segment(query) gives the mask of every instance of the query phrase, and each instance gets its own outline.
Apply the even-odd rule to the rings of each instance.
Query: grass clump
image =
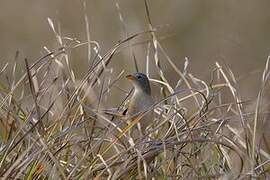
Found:
[[[209,72],[212,81],[206,82],[194,76],[188,69],[189,61],[187,57],[182,70],[178,68],[162,46],[156,34],[156,30],[152,25],[147,2],[145,1],[149,30],[133,34],[120,41],[104,54],[100,54],[100,48],[98,42],[92,41],[88,32],[85,43],[76,39],[62,36],[57,31],[52,20],[48,18],[49,24],[55,35],[59,48],[55,50],[50,50],[45,46],[46,54],[30,63],[27,59],[19,66],[19,53],[16,54],[14,64],[6,64],[0,72],[1,77],[0,88],[0,135],[1,139],[0,158],[0,174],[3,179],[110,179],[138,178],[173,179],[226,179],[264,178],[269,177],[269,135],[266,128],[268,124],[268,106],[264,100],[269,76],[269,58],[262,74],[260,91],[257,99],[246,101],[242,99],[238,86],[239,82],[229,67],[216,62],[214,69]],[[122,110],[128,102],[130,92],[124,90],[117,84],[123,77],[125,70],[120,71],[116,77],[109,65],[114,59],[114,55],[121,52],[126,48],[141,44],[133,41],[142,36],[148,48],[145,68],[151,82],[157,85],[156,90],[158,98],[152,107],[127,121],[122,121],[123,117]],[[77,79],[70,63],[70,51],[86,45],[89,64],[88,70],[81,79]],[[135,142],[129,133],[142,117],[154,110],[155,117],[143,137]],[[114,113],[104,110],[104,105],[111,97],[111,91],[114,87],[123,93],[123,101]],[[163,65],[164,61],[169,64],[178,80],[175,85],[168,80]],[[87,17],[85,17],[86,29],[89,32],[89,26]],[[154,65],[150,66],[149,60],[154,60]],[[150,69],[156,72],[154,76],[150,74]],[[138,70],[138,61],[134,58],[135,64]],[[18,77],[19,72],[23,73]]]

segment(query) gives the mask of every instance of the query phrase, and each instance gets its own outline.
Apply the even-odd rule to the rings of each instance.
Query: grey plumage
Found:
[[[154,101],[151,95],[151,89],[150,84],[148,78],[145,74],[137,72],[126,76],[131,82],[134,88],[134,91],[129,103],[128,108],[128,117],[131,117],[135,115],[145,111],[153,105]],[[142,132],[144,133],[146,128],[153,120],[153,114],[154,113],[150,112],[140,119],[140,124]]]

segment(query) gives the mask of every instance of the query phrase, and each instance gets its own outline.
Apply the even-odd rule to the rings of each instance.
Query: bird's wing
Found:
[[[110,108],[112,109],[108,109],[102,110],[103,113],[109,115],[116,117],[117,117],[121,118],[125,116],[127,112],[127,108],[123,111],[124,110],[120,110],[117,108]]]

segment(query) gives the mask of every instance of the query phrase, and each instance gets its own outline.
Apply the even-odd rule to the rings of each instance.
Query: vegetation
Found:
[[[173,179],[232,179],[261,178],[269,177],[270,148],[268,108],[266,92],[269,75],[269,59],[267,59],[265,67],[261,74],[261,87],[256,99],[242,100],[239,88],[239,80],[225,63],[216,62],[215,67],[209,71],[210,81],[206,82],[195,76],[188,69],[189,61],[187,57],[182,68],[178,68],[163,48],[152,24],[147,2],[145,0],[145,7],[148,17],[149,29],[129,36],[117,43],[104,54],[100,54],[100,46],[98,42],[90,40],[88,19],[85,15],[87,38],[84,42],[74,38],[64,37],[57,30],[52,20],[48,18],[49,24],[55,35],[59,48],[55,50],[50,50],[45,47],[47,53],[41,57],[30,63],[26,58],[24,63],[19,62],[20,54],[16,53],[14,64],[6,64],[0,71],[1,78],[0,87],[0,135],[1,140],[0,159],[0,174],[3,179],[110,179],[138,178]],[[122,89],[118,82],[125,76],[125,69],[117,73],[108,67],[115,55],[124,49],[142,45],[147,44],[147,52],[145,69],[158,95],[156,102],[151,108],[135,117],[126,120],[122,112],[128,102],[130,92]],[[88,53],[89,68],[82,79],[76,78],[73,68],[70,64],[70,54],[73,50],[87,45]],[[145,136],[135,141],[129,134],[142,117],[154,110],[155,117],[148,128]],[[103,109],[104,105],[112,95],[110,91],[116,87],[122,94],[122,102],[113,113]],[[164,62],[171,66],[178,82],[172,83],[165,77]],[[138,62],[134,55],[134,65],[138,70]],[[150,68],[156,72],[154,76],[150,74]],[[151,64],[152,59],[155,63]]]

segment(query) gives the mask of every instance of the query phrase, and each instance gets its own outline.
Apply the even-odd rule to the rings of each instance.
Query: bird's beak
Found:
[[[135,80],[136,79],[135,76],[134,76],[130,74],[125,77],[129,80]]]

